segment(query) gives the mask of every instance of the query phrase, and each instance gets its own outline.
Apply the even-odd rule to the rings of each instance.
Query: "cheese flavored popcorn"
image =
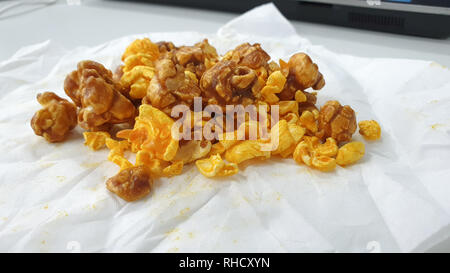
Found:
[[[376,140],[380,138],[381,136],[381,129],[379,123],[374,120],[367,120],[363,121],[358,122],[359,129],[359,133],[367,140]]]

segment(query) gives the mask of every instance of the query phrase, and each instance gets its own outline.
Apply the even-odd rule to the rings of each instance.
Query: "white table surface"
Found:
[[[81,0],[81,5],[68,5],[66,1],[60,1],[55,4],[47,6],[34,6],[32,11],[30,7],[19,7],[4,14],[0,14],[0,62],[7,59],[21,47],[51,39],[60,43],[68,49],[83,45],[88,46],[96,45],[125,35],[150,32],[181,31],[196,31],[206,33],[214,33],[221,26],[236,16],[236,14],[148,4],[112,1],[90,0]],[[440,40],[383,33],[295,21],[291,21],[299,34],[307,38],[314,44],[324,45],[335,52],[370,57],[411,58],[434,61],[448,67],[450,66],[450,39]],[[450,240],[433,248],[432,251],[450,251]],[[23,13],[7,16],[13,13],[17,13],[17,9],[23,9]],[[0,7],[6,3],[2,1]]]

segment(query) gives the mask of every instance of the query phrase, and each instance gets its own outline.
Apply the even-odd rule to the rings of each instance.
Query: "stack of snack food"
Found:
[[[245,161],[267,159],[273,156],[292,157],[296,162],[321,171],[333,171],[337,165],[348,166],[362,158],[366,149],[362,142],[351,141],[357,127],[355,112],[349,105],[342,106],[338,101],[329,101],[319,108],[316,104],[317,92],[308,90],[320,90],[326,83],[318,67],[307,54],[301,53],[293,54],[289,60],[276,62],[257,44],[241,44],[221,57],[206,39],[191,46],[176,46],[170,42],[153,43],[146,38],[136,40],[129,45],[122,56],[123,63],[114,73],[99,63],[92,61],[81,61],[75,70],[66,77],[63,88],[73,103],[49,92],[37,95],[38,102],[44,107],[32,117],[31,125],[35,133],[50,142],[61,142],[77,124],[84,129],[85,144],[95,151],[106,146],[110,151],[108,159],[120,167],[119,173],[109,179],[106,183],[108,189],[127,201],[139,200],[151,191],[152,181],[161,177],[168,177],[181,174],[184,165],[194,163],[200,172],[207,177],[228,176],[238,173],[240,164]],[[258,106],[259,121],[245,115],[242,123],[223,117],[211,129],[216,138],[209,138],[202,135],[195,137],[195,128],[205,128],[214,117],[210,115],[202,115],[199,119],[193,118],[206,107],[215,105],[220,110],[227,110],[228,106]],[[360,134],[368,141],[380,139],[381,130],[377,122],[372,120],[359,122]],[[189,138],[179,138],[173,128],[182,119],[173,115],[173,111],[181,105],[190,113],[189,117],[182,120],[180,129],[187,129]],[[137,155],[133,164],[126,155],[127,150]],[[196,98],[201,98],[201,110],[195,108]],[[257,130],[256,138],[249,138],[251,129]],[[263,130],[269,133],[264,138]]]

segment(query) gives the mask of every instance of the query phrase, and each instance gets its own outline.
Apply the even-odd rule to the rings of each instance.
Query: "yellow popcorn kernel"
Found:
[[[336,163],[341,166],[344,166],[352,164],[356,162],[362,158],[364,156],[365,152],[365,147],[364,143],[360,142],[350,142],[341,147],[338,151],[338,153],[336,159]]]
[[[287,114],[281,118],[285,120],[289,123],[287,124],[296,124],[298,123],[299,115],[295,113],[289,113]]]
[[[288,123],[288,125],[289,131],[294,140],[295,144],[296,144],[302,139],[306,132],[306,129],[296,124],[292,123]]]
[[[154,60],[152,56],[144,53],[136,53],[138,54],[131,55],[127,57],[124,61],[124,65],[121,70],[125,73],[132,70],[135,67],[140,66],[149,67],[153,67],[154,65],[153,60]]]
[[[381,130],[380,126],[377,121],[373,120],[363,120],[365,121],[361,121],[358,123],[359,129],[360,127],[359,132],[366,140],[376,140],[380,138],[381,136]]]
[[[235,174],[238,172],[238,168],[237,164],[233,163],[227,163],[222,160],[221,156],[217,154],[218,155],[211,155],[210,158],[197,160],[195,163],[198,169],[204,176],[208,177],[223,176],[227,176]]]
[[[311,164],[313,167],[321,171],[326,172],[334,170],[336,166],[336,161],[334,158],[322,155],[317,155],[313,157],[312,156]]]
[[[292,136],[289,129],[289,126],[286,120],[281,120],[272,128],[271,133],[271,139],[275,139],[273,138],[277,136],[277,133],[279,138],[278,145],[275,150],[271,151],[273,155],[279,154],[285,151],[291,147],[293,145],[295,145],[295,140]]]
[[[183,161],[175,161],[170,165],[166,167],[162,170],[162,176],[166,177],[170,177],[178,175],[182,173],[183,167],[184,166]]]
[[[308,130],[313,133],[316,133],[318,129],[318,127],[316,121],[312,112],[308,111],[303,111],[299,119],[299,123]]]
[[[238,140],[238,135],[237,131],[232,131],[234,132],[227,132],[220,135],[219,136],[219,142],[215,144],[221,144],[216,146],[218,148],[220,148],[220,150],[227,150],[233,146],[233,145],[237,144],[240,140]]]
[[[127,138],[130,143],[135,146],[133,149],[146,151],[150,153],[154,154],[155,158],[170,162],[176,155],[178,148],[178,143],[177,136],[172,137],[172,133],[178,133],[176,132],[172,132],[173,120],[163,112],[147,104],[144,104],[139,107],[139,115],[137,118],[133,129],[118,133],[117,136],[123,138]]]
[[[261,147],[263,143],[257,140],[246,140],[236,144],[229,149],[225,153],[225,159],[230,162],[238,164],[244,161],[255,158],[265,159],[270,158],[270,151],[261,151]]]
[[[261,91],[264,87],[266,83],[266,79],[265,79],[261,77],[256,77],[256,80],[255,80],[251,89],[252,92],[256,99],[261,99],[261,95],[260,93]]]
[[[320,112],[316,109],[313,109],[312,112],[315,119],[318,120]]]
[[[217,176],[230,176],[235,174],[238,173],[239,170],[237,164],[233,163],[226,163],[220,170],[217,174]]]
[[[113,139],[109,138],[107,138],[105,142],[105,143],[109,150],[110,148],[110,152],[108,156],[108,160],[112,161],[112,158],[117,155],[122,156],[123,156],[125,151],[129,149],[130,145],[128,141],[126,140],[121,141],[117,141]]]
[[[185,73],[184,71],[186,77],[190,78],[191,80],[197,84],[198,84],[198,79],[196,75],[196,74],[193,73],[193,72],[186,70],[185,69]]]
[[[267,79],[268,73],[267,69],[263,66],[262,66],[255,70],[255,71],[258,77],[261,77],[263,79]]]
[[[106,139],[111,137],[110,136],[109,134],[110,133],[98,131],[100,132],[83,132],[83,136],[85,140],[84,144],[93,150],[98,150],[104,147],[105,145]]]
[[[259,102],[257,106],[258,117],[258,121],[261,126],[266,126],[267,129],[269,129],[271,124],[271,116],[269,112],[270,112],[270,105],[266,104],[265,102],[263,103]],[[260,109],[263,111],[259,111],[259,105],[265,106],[262,108],[264,109]]]
[[[136,153],[136,161],[135,165],[137,166],[144,165],[150,165],[151,160],[155,159],[154,158],[152,154],[146,151],[143,151],[141,150]]]
[[[304,102],[308,101],[306,96],[303,92],[304,91],[298,90],[297,90],[295,94],[295,101],[299,103]]]
[[[298,103],[295,101],[281,101],[278,103],[279,107],[279,114],[282,116],[288,113],[294,113],[298,114]]]
[[[154,68],[146,66],[135,66],[129,71],[125,72],[120,80],[120,84],[125,88],[130,88],[129,96],[135,99],[140,99],[146,96],[148,87],[152,78],[154,75]]]
[[[255,120],[248,120],[241,124],[240,125],[237,131],[237,133],[236,137],[241,140],[246,139],[260,139],[263,134],[263,132],[261,126],[265,126],[264,125]],[[267,135],[268,134],[268,130],[266,130]],[[228,136],[232,136],[229,133]]]
[[[159,56],[159,49],[157,44],[152,43],[150,39],[146,38],[142,39],[137,39],[130,44],[126,49],[122,56],[122,61],[125,61],[126,58],[132,55],[138,54],[139,53],[143,53],[151,56],[152,60],[156,60]]]
[[[293,153],[293,158],[297,163],[301,164],[303,163],[309,166],[311,166],[312,156],[309,148],[307,143],[305,141],[301,141],[296,147]]]
[[[262,97],[263,95],[264,100],[270,104],[273,104],[279,101],[279,98],[274,94],[280,93],[283,89],[286,82],[286,77],[280,72],[282,71],[276,71],[272,73],[271,73],[268,78],[266,84],[261,91]]]
[[[338,148],[336,140],[330,137],[328,138],[327,138],[325,143],[318,145],[318,146],[315,150],[315,152],[316,154],[325,156],[330,157],[334,157],[336,156],[338,152]]]
[[[266,113],[270,111],[270,104],[267,103],[267,102],[259,100],[258,99],[255,103],[256,109],[258,113],[260,112],[260,108],[258,107],[262,106],[261,109],[265,111],[263,112],[267,112]]]
[[[213,144],[211,148],[211,150],[209,154],[210,155],[215,155],[219,154],[219,155],[224,153],[226,150],[223,144],[219,142],[218,142],[214,144]]]
[[[288,157],[294,152],[297,145],[303,137],[306,131],[306,129],[296,124],[290,123],[288,123],[289,132],[294,140],[294,141],[290,147],[279,153],[283,158],[287,158]]]
[[[207,156],[213,146],[210,141],[205,140],[199,141],[201,140],[191,140],[186,143],[180,146],[178,150],[176,155],[173,160],[176,161],[181,161],[185,164],[187,164],[196,160],[204,157]]]
[[[309,149],[314,150],[320,145],[320,139],[314,136],[305,136],[304,135],[303,140],[308,145]]]
[[[120,170],[122,170],[133,167],[133,164],[129,162],[126,158],[121,155],[117,154],[114,154],[109,160],[116,164],[120,167]]]
[[[163,161],[159,159],[154,158],[152,154],[146,151],[137,151],[136,157],[136,161],[135,166],[139,166],[143,165],[147,167],[152,177],[158,177],[162,176],[166,163]]]
[[[300,164],[303,163],[307,165],[315,168],[321,171],[330,171],[334,169],[336,165],[336,160],[326,154],[332,154],[333,149],[334,139],[327,140],[329,142],[322,145],[317,137],[308,137],[306,136],[296,147],[293,154],[293,157],[296,162]],[[322,151],[324,154],[321,154]]]
[[[291,145],[289,148],[279,153],[279,154],[282,158],[286,158],[293,154],[294,150],[295,152],[296,145]]]

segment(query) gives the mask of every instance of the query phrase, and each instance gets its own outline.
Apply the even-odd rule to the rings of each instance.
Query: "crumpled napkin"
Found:
[[[370,59],[338,54],[321,46],[314,45],[297,34],[292,26],[271,3],[256,8],[236,18],[218,30],[217,34],[184,33],[151,33],[128,36],[92,48],[82,47],[70,51],[51,41],[22,48],[8,60],[0,64],[0,251],[55,252],[137,252],[360,252],[399,252],[424,251],[450,236],[450,207],[450,70],[434,62],[403,59]],[[39,107],[35,99],[36,93],[51,90],[64,97],[63,80],[81,59],[93,59],[112,69],[120,64],[120,56],[127,45],[137,37],[150,37],[153,41],[170,40],[177,44],[192,44],[206,37],[222,54],[242,42],[259,42],[275,61],[300,51],[308,53],[319,66],[328,84],[318,94],[319,105],[334,98],[355,108],[358,120],[375,119],[383,126],[381,141],[366,144],[366,155],[358,164],[345,168],[338,167],[334,173],[323,173],[295,164],[292,159],[283,160],[274,158],[260,164],[246,166],[235,176],[219,179],[206,179],[192,166],[188,166],[181,176],[158,180],[150,196],[141,201],[128,204],[105,189],[104,181],[118,171],[118,167],[107,161],[107,150],[93,152],[83,145],[82,132],[78,127],[65,143],[51,144],[33,134],[28,121]],[[354,139],[361,140],[357,132]]]

